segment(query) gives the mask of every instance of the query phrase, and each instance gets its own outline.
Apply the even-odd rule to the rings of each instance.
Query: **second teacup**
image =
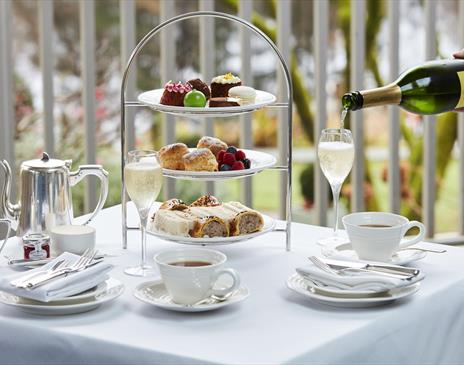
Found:
[[[238,273],[234,270],[230,268],[222,268],[227,259],[224,254],[218,251],[207,249],[177,249],[164,251],[156,255],[154,259],[160,270],[161,276],[166,288],[175,303],[187,305],[191,305],[204,299],[212,295],[223,296],[238,289],[240,284],[240,279]],[[213,287],[221,275],[227,275],[231,277],[233,281],[230,287],[218,289]]]
[[[408,247],[421,241],[425,235],[425,226],[421,223],[417,221],[410,221],[406,218],[402,216],[390,213],[376,212],[360,212],[346,215],[342,219],[344,226],[346,230],[352,246],[360,259],[387,262],[391,261],[392,255],[399,249]],[[419,228],[419,232],[415,237],[401,242],[408,231],[414,227]]]

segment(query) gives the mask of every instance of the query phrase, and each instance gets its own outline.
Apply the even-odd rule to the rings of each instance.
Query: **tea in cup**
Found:
[[[352,246],[360,259],[386,262],[390,262],[394,253],[400,249],[406,248],[423,240],[425,233],[425,226],[421,223],[417,221],[410,221],[406,218],[397,214],[378,212],[360,212],[346,215],[341,219],[346,230]],[[420,231],[415,237],[401,241],[408,231],[413,227],[417,227]]]
[[[230,268],[223,267],[227,259],[225,255],[218,251],[207,249],[179,249],[164,251],[156,255],[154,259],[158,266],[161,274],[162,279],[168,291],[174,302],[185,305],[192,305],[212,295],[224,296],[238,289],[240,284],[240,278],[237,272]],[[217,281],[222,275],[226,275],[232,278],[232,285],[226,288],[214,288]]]

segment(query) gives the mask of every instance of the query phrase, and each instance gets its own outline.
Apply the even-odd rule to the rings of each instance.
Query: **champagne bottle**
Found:
[[[410,69],[400,75],[398,79],[389,85],[369,90],[356,91],[345,94],[342,98],[342,102],[344,109],[351,110],[356,110],[368,107],[384,105],[398,105],[410,112],[418,114],[436,114],[454,110],[464,108],[464,60],[440,60],[438,61],[430,61]]]

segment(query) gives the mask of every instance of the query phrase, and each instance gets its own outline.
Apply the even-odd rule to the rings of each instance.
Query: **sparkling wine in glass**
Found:
[[[344,181],[350,172],[353,164],[354,156],[354,146],[351,132],[346,129],[324,129],[321,134],[317,149],[320,166],[331,187],[332,191],[335,211],[335,220],[334,233],[332,237],[326,238],[318,241],[319,244],[324,245],[346,242],[346,240],[337,236],[339,217],[339,198],[342,185]]]
[[[125,269],[125,273],[134,276],[151,276],[156,274],[152,266],[148,265],[146,261],[146,228],[149,212],[161,189],[163,180],[162,171],[156,152],[148,150],[146,151],[136,150],[128,152],[124,172],[126,191],[138,210],[140,219],[141,239],[141,262],[139,266],[131,267]]]

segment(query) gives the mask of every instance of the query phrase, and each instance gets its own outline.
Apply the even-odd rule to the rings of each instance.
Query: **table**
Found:
[[[140,302],[131,295],[134,287],[146,279],[128,277],[121,272],[124,267],[139,262],[139,232],[130,232],[128,251],[121,250],[120,205],[102,211],[93,223],[97,230],[97,246],[103,250],[112,248],[124,255],[108,259],[117,265],[112,276],[124,281],[127,286],[124,295],[116,301],[89,313],[58,317],[43,317],[26,314],[6,306],[0,306],[0,363],[5,364],[85,364],[310,364],[383,364],[387,363],[410,364],[464,363],[464,349],[462,345],[464,331],[464,249],[449,246],[447,254],[430,254],[416,265],[427,274],[420,291],[412,297],[389,306],[366,309],[338,309],[313,303],[288,290],[284,284],[296,267],[305,263],[307,255],[320,253],[316,240],[330,234],[330,229],[300,224],[293,224],[293,252],[285,252],[284,233],[271,233],[252,240],[218,248],[228,256],[230,265],[240,272],[243,282],[252,293],[245,302],[213,312],[197,313],[179,313],[165,311]],[[149,258],[160,250],[180,246],[150,237],[148,244]],[[2,260],[1,273],[11,272]],[[425,247],[437,247],[430,243],[421,243]],[[130,216],[135,219],[136,212],[131,208]],[[7,250],[17,249],[12,243]]]

